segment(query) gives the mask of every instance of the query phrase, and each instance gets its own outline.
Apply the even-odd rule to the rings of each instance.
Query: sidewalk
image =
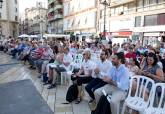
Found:
[[[89,106],[87,101],[87,97],[85,96],[83,101],[79,104],[75,104],[74,102],[71,104],[61,104],[65,102],[65,99],[67,88],[66,86],[57,86],[57,88],[49,90],[47,89],[48,85],[44,86],[43,85],[40,79],[36,78],[39,74],[34,70],[30,70],[29,71],[28,66],[21,64],[9,64],[15,62],[15,60],[12,60],[10,56],[2,53],[1,51],[0,53],[0,65],[2,65],[3,66],[3,70],[4,71],[0,72],[0,83],[4,83],[9,82],[26,79],[31,79],[37,89],[47,103],[54,113],[55,114],[90,114],[90,111]],[[2,69],[2,68],[0,68],[1,71]],[[6,64],[8,65],[5,65]]]

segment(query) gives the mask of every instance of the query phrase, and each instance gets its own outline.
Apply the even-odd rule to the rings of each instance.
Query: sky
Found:
[[[36,6],[36,2],[39,1],[40,2],[44,2],[45,5],[43,6],[47,6],[47,1],[49,0],[19,0],[19,11],[22,16],[23,14],[25,9],[28,8]]]

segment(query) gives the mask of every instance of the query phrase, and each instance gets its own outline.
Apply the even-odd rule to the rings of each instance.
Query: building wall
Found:
[[[63,0],[48,0],[48,33],[58,34],[62,34],[63,32]]]
[[[18,20],[19,17],[18,16],[19,9],[17,8],[19,7],[18,0],[4,0],[3,3],[2,8],[0,10],[1,15],[0,22],[0,26],[1,26],[0,28],[1,38],[5,38],[11,36],[15,38],[17,37],[19,33]]]
[[[147,37],[151,39],[153,39],[153,37],[157,37],[157,39],[160,35],[159,34],[165,31],[165,8],[164,10],[165,5],[165,1],[163,0],[120,0],[111,0],[111,4],[109,13],[107,19],[106,26],[108,26],[107,29],[110,29],[107,32],[115,33],[120,32],[127,33],[125,32],[131,31],[132,32],[131,37],[138,36],[135,38],[139,38],[142,41]],[[101,25],[102,27],[101,23],[103,23],[103,19],[100,19],[100,27]],[[116,36],[118,35],[117,33]]]
[[[97,0],[84,0],[83,2],[80,0],[67,0],[65,1],[64,2],[64,31],[67,32],[74,32],[76,31],[80,33],[96,33],[97,21]]]
[[[9,17],[10,21],[18,21],[19,19],[18,20],[19,13],[18,0],[9,0],[10,4],[9,5],[9,9],[7,10],[11,11],[9,13]]]
[[[34,34],[37,35],[41,34],[40,35],[44,34],[47,30],[47,9],[45,8],[43,8],[42,3],[38,2],[37,4],[36,2],[36,7],[29,8],[25,9],[25,20],[23,20],[24,22],[23,26],[24,30],[23,31],[25,32],[22,32],[30,35]]]

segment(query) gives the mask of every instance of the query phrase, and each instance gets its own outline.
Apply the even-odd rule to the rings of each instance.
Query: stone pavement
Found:
[[[71,104],[61,104],[65,102],[65,99],[67,88],[66,86],[57,86],[57,88],[49,90],[47,89],[48,85],[44,86],[43,85],[40,78],[39,80],[37,77],[39,74],[34,70],[30,70],[28,69],[28,65],[24,65],[17,61],[12,59],[11,58],[9,55],[5,54],[2,52],[0,52],[0,83],[4,83],[9,82],[20,80],[29,79],[31,79],[33,83],[37,89],[49,106],[54,113],[55,114],[90,114],[90,109],[87,100],[89,99],[86,93],[85,95],[82,102],[79,104],[75,104],[74,102]]]

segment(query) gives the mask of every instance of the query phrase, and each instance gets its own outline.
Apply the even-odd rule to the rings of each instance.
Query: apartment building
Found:
[[[68,0],[64,0],[64,31],[67,32],[74,32],[74,34],[93,34],[97,33],[98,17],[97,9],[98,5],[98,0]]]
[[[42,2],[37,2],[36,5],[36,7],[29,8],[25,9],[25,18],[22,22],[22,23],[24,27],[22,27],[23,29],[23,33],[31,35],[40,35],[41,38],[46,31],[47,33],[47,9],[43,7],[43,6]]]
[[[107,18],[108,24],[108,32],[110,32],[113,37],[118,37],[131,38],[134,40],[139,40],[144,44],[157,44],[159,40],[164,41],[165,41],[165,7],[165,0],[111,0],[109,16],[108,20]],[[102,19],[99,20],[102,21]]]
[[[18,36],[19,32],[19,26],[18,28],[19,21],[18,23],[19,19],[18,21],[19,11],[19,7],[18,0],[3,0],[2,7],[1,9],[0,7],[0,38],[6,38],[10,36],[16,38]]]
[[[59,34],[63,33],[63,0],[48,0],[48,32],[50,33]]]

